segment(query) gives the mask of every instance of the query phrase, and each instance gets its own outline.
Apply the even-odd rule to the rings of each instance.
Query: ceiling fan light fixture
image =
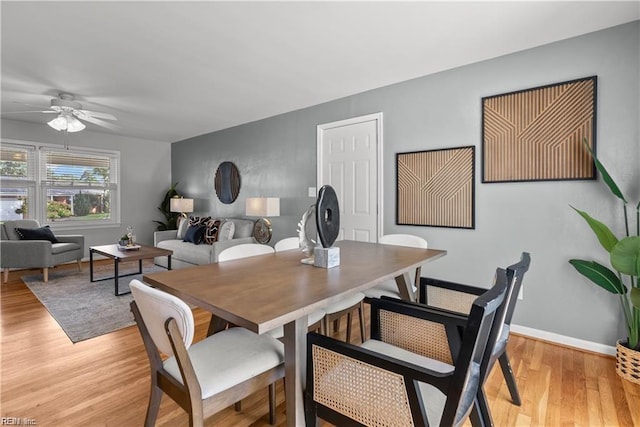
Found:
[[[65,130],[69,132],[78,132],[83,130],[86,126],[80,121],[74,117],[63,114],[61,114],[52,120],[47,123],[49,126],[58,131],[62,131]]]
[[[61,131],[67,129],[67,119],[63,115],[59,115],[54,119],[48,122],[47,124],[52,128],[58,131]]]
[[[67,118],[67,131],[70,132],[78,132],[83,130],[87,127],[81,121],[72,116]]]

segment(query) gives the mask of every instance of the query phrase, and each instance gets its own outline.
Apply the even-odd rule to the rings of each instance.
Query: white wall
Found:
[[[640,24],[636,22],[529,50],[370,91],[316,106],[179,142],[172,145],[172,173],[187,195],[197,198],[196,210],[216,216],[243,215],[245,198],[259,195],[282,197],[281,217],[274,219],[274,240],[295,234],[296,222],[313,200],[307,197],[307,187],[316,185],[316,125],[375,112],[384,113],[384,233],[412,233],[426,238],[432,247],[449,250],[447,256],[424,267],[423,274],[489,286],[495,268],[516,262],[523,250],[532,254],[532,266],[524,282],[524,298],[517,306],[513,322],[526,327],[611,346],[625,334],[617,298],[589,283],[568,264],[569,258],[592,257],[606,264],[607,258],[585,223],[568,205],[580,207],[621,232],[620,212],[601,180],[481,184],[481,97],[591,76],[598,75],[597,126],[597,152],[627,196],[637,202],[640,197],[640,108]],[[468,230],[413,226],[395,225],[395,153],[476,145],[476,230]],[[232,205],[223,205],[217,201],[213,187],[213,174],[221,161],[234,161],[240,169],[242,184],[238,201]]]
[[[85,256],[88,256],[88,246],[115,243],[126,231],[127,225],[132,225],[138,241],[147,244],[152,244],[156,225],[152,220],[165,220],[157,209],[171,183],[170,165],[171,145],[168,143],[116,136],[109,133],[85,131],[69,135],[69,146],[118,150],[121,154],[120,188],[121,202],[121,225],[108,228],[92,229],[79,229],[65,232],[66,234],[85,234]],[[32,142],[63,145],[62,134],[48,127],[45,123],[39,124],[2,119],[0,133],[2,138]]]

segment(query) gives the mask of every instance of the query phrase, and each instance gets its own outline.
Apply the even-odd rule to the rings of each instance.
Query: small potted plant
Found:
[[[617,341],[617,358],[616,371],[621,377],[633,382],[640,384],[640,285],[639,281],[640,267],[640,202],[636,206],[636,219],[635,236],[629,226],[628,202],[605,168],[584,141],[594,160],[595,164],[603,179],[611,191],[622,203],[626,236],[621,239],[617,238],[607,225],[591,217],[585,212],[572,207],[587,223],[593,231],[601,245],[609,254],[610,262],[613,270],[597,262],[578,259],[573,259],[569,261],[579,273],[610,293],[618,295],[624,316],[628,335],[626,340],[622,339]]]

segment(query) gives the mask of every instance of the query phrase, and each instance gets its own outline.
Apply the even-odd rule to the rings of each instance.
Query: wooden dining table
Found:
[[[368,289],[390,279],[395,279],[404,299],[414,299],[412,283],[407,272],[445,255],[447,251],[435,249],[422,249],[345,240],[334,243],[340,250],[340,265],[329,269],[301,263],[304,254],[299,249],[223,262],[143,275],[143,280],[153,286],[177,296],[187,302],[207,310],[217,317],[260,334],[280,326],[284,326],[285,368],[285,390],[287,426],[304,426],[304,399],[307,320],[308,314],[338,301],[350,294]]]

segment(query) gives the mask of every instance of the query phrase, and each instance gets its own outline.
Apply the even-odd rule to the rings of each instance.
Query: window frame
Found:
[[[120,226],[121,205],[120,200],[121,186],[120,181],[121,159],[120,151],[116,150],[98,149],[70,146],[66,148],[59,145],[13,140],[1,138],[2,145],[7,145],[18,148],[35,147],[35,176],[28,195],[29,210],[26,218],[37,219],[42,226],[48,225],[53,229],[65,230],[95,228],[108,228]],[[49,190],[63,188],[76,190],[91,189],[109,189],[109,209],[110,215],[109,219],[87,220],[75,220],[71,219],[62,221],[51,220],[47,218],[47,202]],[[80,160],[83,156],[90,157],[103,157],[109,161],[109,184],[94,184],[78,183],[74,181],[57,180],[47,180],[47,160],[56,153],[76,155]],[[2,187],[17,187],[20,180],[2,179]]]

